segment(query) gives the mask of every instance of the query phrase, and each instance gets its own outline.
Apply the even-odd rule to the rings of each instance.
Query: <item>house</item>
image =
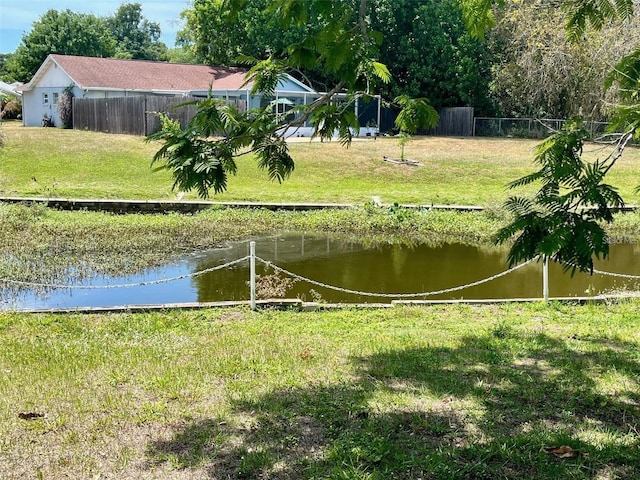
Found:
[[[66,88],[71,88],[75,99],[114,98],[136,96],[190,97],[214,97],[234,104],[241,109],[272,107],[276,113],[284,114],[296,106],[309,104],[323,95],[288,74],[279,84],[274,96],[252,95],[252,84],[246,82],[247,69],[236,67],[221,67],[135,60],[50,54],[45,60],[28,84],[19,87],[22,94],[23,122],[24,126],[43,126],[45,117],[59,127],[61,123],[58,113],[58,100]],[[307,126],[290,131],[287,135],[309,136],[312,128]],[[379,126],[380,100],[378,96],[373,115],[364,124],[368,124],[377,118]],[[370,135],[378,130],[375,128],[361,128],[360,135]]]
[[[21,86],[24,126],[41,126],[46,115],[57,125],[61,125],[57,109],[58,100],[65,89],[71,87],[75,98],[110,98],[145,95],[178,97],[187,96],[206,97],[210,92],[213,97],[227,100],[245,108],[255,108],[273,103],[283,110],[312,101],[320,95],[311,88],[290,76],[279,83],[275,99],[251,94],[251,83],[246,84],[246,69],[234,67],[215,67],[209,66],[108,58],[101,58],[51,54],[46,59],[28,84]]]

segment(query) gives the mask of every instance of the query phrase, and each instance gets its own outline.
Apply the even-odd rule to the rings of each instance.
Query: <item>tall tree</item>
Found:
[[[47,56],[51,53],[100,57],[108,57],[113,56],[116,50],[116,43],[110,34],[105,21],[91,14],[85,14],[75,13],[68,9],[61,12],[52,9],[43,14],[38,21],[34,22],[32,29],[23,36],[20,44],[8,62],[7,67],[9,73],[15,80],[25,82],[30,80]]]
[[[12,82],[15,80],[11,76],[8,68],[8,64],[12,54],[0,54],[0,80],[7,82]]]
[[[418,96],[427,95],[436,107],[466,105],[476,106],[481,113],[489,114],[494,110],[488,96],[490,75],[490,56],[486,41],[473,38],[466,32],[460,10],[456,8],[455,0],[438,1],[434,0],[372,0],[368,3],[370,28],[374,36],[381,38],[379,60],[396,73],[388,84],[376,82],[375,89],[391,99],[401,95]],[[321,29],[323,19],[309,14],[304,24],[283,24],[269,7],[269,0],[247,0],[232,23],[226,21],[223,12],[224,0],[195,0],[189,9],[184,11],[185,26],[178,36],[178,43],[193,50],[203,63],[226,65],[237,65],[243,56],[250,56],[263,60],[271,55],[282,56],[291,45],[299,43]],[[312,65],[304,69],[305,78],[317,83],[318,90],[327,90],[332,81],[322,70]],[[344,15],[355,12],[353,5],[339,9],[339,2],[335,7]]]
[[[158,23],[152,22],[143,17],[141,3],[123,3],[113,15],[106,18],[106,23],[112,36],[116,42],[116,48],[115,57],[120,58],[125,58],[151,60],[167,60],[167,46],[160,41],[161,29]]]
[[[493,68],[495,77],[492,83],[492,93],[502,108],[503,114],[509,116],[560,118],[584,117],[593,120],[605,120],[610,113],[610,106],[619,100],[614,90],[605,88],[604,81],[614,64],[622,57],[630,53],[640,41],[640,18],[634,16],[628,19],[611,21],[598,30],[588,27],[583,38],[579,42],[569,41],[564,27],[568,16],[546,0],[535,0],[528,2],[517,0],[507,0],[504,5],[496,14],[498,25],[491,33],[499,53]]]
[[[277,24],[274,17],[268,10],[269,0],[250,0],[237,15],[233,22],[227,21],[224,9],[224,0],[194,0],[190,8],[182,12],[181,16],[185,22],[185,27],[177,34],[177,44],[191,48],[195,55],[201,62],[209,64],[231,66],[238,65],[238,57],[249,55],[261,59],[267,58],[270,53],[282,50],[281,35],[281,28]]]
[[[300,24],[294,22],[284,23],[271,6],[271,0],[248,0],[234,13],[233,22],[228,19],[228,4],[223,0],[194,0],[190,8],[182,12],[181,16],[185,23],[184,28],[178,32],[176,44],[186,50],[190,50],[200,62],[213,65],[236,66],[245,65],[248,59],[265,60],[271,56],[284,57],[290,45],[297,44],[313,32],[322,29],[321,19],[311,15],[304,23]],[[298,75],[304,75],[307,82],[316,82],[316,87],[320,90],[326,90],[329,82],[324,74],[314,64],[304,68]]]
[[[486,41],[472,37],[466,30],[461,13],[455,0],[373,0],[371,8],[372,27],[384,36],[380,47],[382,61],[394,72],[394,78],[386,86],[380,85],[381,92],[393,97],[400,95],[418,96],[427,95],[435,107],[470,105],[486,115],[494,112],[488,96],[491,73],[491,55]]]

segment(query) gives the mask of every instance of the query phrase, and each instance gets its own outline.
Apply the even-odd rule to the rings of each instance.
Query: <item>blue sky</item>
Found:
[[[179,14],[188,7],[188,0],[175,1],[167,0],[148,1],[144,0],[116,1],[70,0],[0,0],[0,53],[13,53],[22,39],[23,34],[30,31],[34,22],[38,21],[42,14],[51,9],[60,11],[68,9],[78,13],[91,13],[98,16],[106,16],[114,13],[122,3],[140,3],[142,7],[142,13],[145,18],[160,25],[162,32],[162,40],[170,48],[174,46],[176,32],[180,29]]]

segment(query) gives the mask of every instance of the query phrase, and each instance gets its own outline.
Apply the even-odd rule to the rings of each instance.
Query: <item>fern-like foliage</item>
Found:
[[[507,261],[512,265],[544,255],[562,264],[565,271],[571,271],[572,276],[576,271],[593,273],[593,258],[607,258],[609,251],[609,243],[603,224],[613,221],[613,212],[623,207],[624,202],[614,187],[603,182],[611,164],[612,159],[587,163],[581,157],[584,142],[588,133],[582,129],[580,122],[568,122],[561,131],[545,140],[537,148],[535,162],[539,167],[539,171],[510,183],[510,189],[537,182],[541,185],[533,198],[511,197],[504,204],[513,217],[511,223],[499,230],[495,237],[495,243],[512,242]]]
[[[414,133],[420,128],[429,128],[437,124],[439,117],[437,112],[429,103],[427,99],[423,98],[411,98],[405,95],[402,95],[395,98],[394,102],[399,105],[401,109],[395,121],[395,125],[401,132]]]
[[[458,4],[462,12],[463,19],[467,29],[471,35],[477,38],[483,38],[484,34],[496,25],[496,21],[493,9],[494,5],[500,7],[504,5],[504,0],[459,0]]]
[[[173,188],[183,191],[195,190],[201,198],[207,198],[212,190],[217,194],[227,190],[228,175],[235,175],[237,168],[235,158],[244,153],[255,152],[260,168],[266,170],[270,179],[280,182],[289,176],[295,167],[283,138],[273,133],[279,129],[272,114],[265,111],[240,112],[234,107],[218,100],[209,99],[199,103],[197,113],[184,128],[176,121],[161,113],[162,129],[158,132],[147,137],[147,141],[161,141],[161,146],[154,156],[152,163],[157,164],[157,168],[171,171],[174,181]]]
[[[369,0],[272,0],[267,8],[282,25],[314,23],[300,40],[290,45],[282,52],[263,60],[246,57],[237,60],[252,65],[245,80],[255,95],[274,96],[278,86],[287,75],[309,70],[321,72],[321,76],[334,81],[334,85],[309,105],[294,107],[283,116],[270,107],[242,112],[222,102],[209,99],[198,104],[196,116],[186,125],[182,126],[162,115],[162,130],[148,138],[162,143],[152,162],[172,172],[175,187],[185,191],[195,189],[201,197],[207,197],[212,189],[216,194],[227,189],[228,175],[236,173],[235,157],[249,153],[254,154],[260,168],[266,171],[270,179],[281,182],[295,169],[284,138],[288,129],[312,123],[315,135],[323,139],[331,139],[337,134],[344,145],[349,145],[359,126],[354,103],[360,98],[372,96],[370,89],[378,82],[389,82],[391,74],[386,66],[378,61],[382,35],[370,29]],[[437,112],[423,99],[402,98],[401,129],[412,132],[421,127],[427,128],[437,122]],[[246,0],[221,0],[217,14],[231,21],[238,18],[238,13],[249,4]]]
[[[246,83],[253,83],[251,90],[253,94],[261,93],[270,96],[275,95],[276,89],[280,83],[286,80],[287,76],[287,68],[284,63],[273,58],[272,56],[262,61],[256,61],[255,65],[248,71]]]
[[[600,29],[609,21],[616,18],[627,18],[633,15],[633,0],[563,0],[562,7],[566,15],[566,26],[567,38],[571,41],[577,41],[581,40],[586,30],[589,26],[598,30]]]

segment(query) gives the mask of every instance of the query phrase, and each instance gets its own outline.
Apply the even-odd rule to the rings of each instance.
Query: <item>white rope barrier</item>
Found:
[[[275,270],[299,280],[307,282],[313,285],[341,292],[346,293],[364,296],[390,298],[409,298],[425,296],[430,296],[454,292],[491,281],[513,272],[525,266],[538,258],[537,257],[510,269],[482,280],[456,287],[449,288],[436,291],[416,293],[411,294],[401,293],[390,294],[386,293],[376,293],[366,292],[348,289],[327,284],[310,279],[294,273],[265,260],[259,257],[255,258]]]
[[[640,280],[640,275],[625,274],[608,272],[595,269],[594,268],[593,272],[602,275],[616,277],[630,279]]]
[[[110,289],[128,288],[166,283],[187,278],[193,278],[211,272],[229,267],[245,261],[250,258],[247,256],[222,265],[220,265],[196,272],[173,277],[127,284],[111,285],[69,285],[29,282],[6,279],[0,279],[0,283],[8,283],[31,287],[38,287],[56,289],[74,289],[79,290],[83,289],[87,290]]]
[[[313,280],[285,269],[254,254],[220,265],[199,271],[168,278],[145,281],[134,283],[110,285],[71,285],[22,281],[7,279],[0,279],[0,283],[4,283],[36,288],[83,290],[113,289],[128,288],[161,284],[188,278],[193,278],[211,272],[227,268],[252,259],[257,260],[278,272],[319,287],[350,294],[372,297],[391,298],[410,298],[431,296],[455,292],[492,281],[518,270],[537,259],[537,257],[498,274],[463,285],[434,291],[415,293],[376,293],[360,291],[336,286]],[[621,278],[640,280],[640,275],[614,273],[593,269],[594,273]]]
[[[604,271],[596,269],[593,269],[593,273],[602,275],[607,276],[630,279],[635,280],[640,280],[640,275],[628,274],[616,273]],[[566,265],[573,268],[579,268],[573,264],[569,263],[563,263]]]

